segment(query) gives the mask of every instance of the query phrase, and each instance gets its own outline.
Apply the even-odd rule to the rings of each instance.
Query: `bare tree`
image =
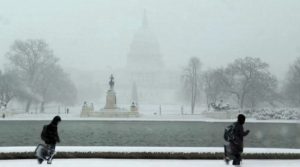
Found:
[[[246,57],[244,58],[235,59],[234,63],[228,65],[225,71],[226,76],[222,78],[223,84],[227,87],[227,91],[235,96],[239,105],[241,109],[244,107],[245,101],[249,102],[249,100],[252,100],[252,106],[258,101],[253,101],[259,99],[263,96],[270,93],[272,91],[277,88],[277,81],[275,77],[270,73],[268,69],[269,65],[263,62],[258,58]]]
[[[299,107],[300,105],[300,57],[296,59],[296,60],[290,67],[287,76],[287,81],[284,86],[284,92],[287,99],[292,106],[294,106]]]
[[[211,103],[216,103],[219,98],[223,98],[222,97],[226,92],[226,88],[222,83],[222,79],[224,76],[224,70],[222,69],[216,69],[214,70],[209,70],[205,72],[204,71],[203,80],[203,84],[206,97],[206,101],[208,108]]]
[[[278,98],[279,96],[277,92],[276,91],[278,86],[278,82],[276,78],[274,76],[270,75],[259,75],[259,76],[252,80],[252,81],[249,85],[249,90],[250,90],[246,96],[245,95],[244,105],[248,107],[253,108],[257,107],[259,103],[265,102],[275,107],[276,106],[275,102],[279,100]]]
[[[184,91],[190,100],[191,104],[191,113],[194,114],[194,112],[195,106],[200,94],[201,86],[201,76],[200,78],[201,72],[201,65],[200,60],[196,57],[192,57],[189,61],[189,62],[188,66],[184,69],[184,73],[183,73],[182,77],[184,84]]]
[[[0,108],[2,107],[6,108],[9,102],[16,94],[15,86],[16,82],[15,78],[11,75],[7,73],[2,73],[0,70]]]
[[[43,68],[42,73],[39,78],[38,76],[37,85],[37,91],[41,98],[40,112],[44,112],[45,108],[45,104],[51,102],[57,102],[66,105],[71,105],[75,103],[77,95],[77,91],[76,88],[71,80],[68,75],[63,70],[60,66],[56,64],[53,64]]]
[[[9,102],[14,98],[23,98],[29,96],[27,93],[26,88],[22,85],[21,81],[18,77],[17,73],[13,71],[7,71],[3,73],[0,70],[0,106],[4,107],[5,108],[7,107]]]
[[[56,102],[57,102],[64,105],[74,105],[76,103],[77,99],[77,89],[75,85],[68,75],[65,72],[64,74],[60,76],[64,76],[65,77],[61,77],[58,81],[60,81],[59,84],[59,86],[57,88],[58,94],[59,92],[57,99],[56,97]]]
[[[46,42],[42,40],[30,40],[22,41],[18,40],[13,43],[13,44],[10,49],[10,50],[7,54],[8,57],[12,65],[14,66],[15,70],[19,72],[22,78],[25,82],[30,91],[34,94],[37,92],[37,80],[39,77],[39,75],[42,75],[43,68],[47,67],[52,64],[55,64],[58,60],[53,54],[52,50],[50,50]],[[30,107],[32,102],[35,98],[28,98],[27,101],[26,108],[26,112],[29,112]]]

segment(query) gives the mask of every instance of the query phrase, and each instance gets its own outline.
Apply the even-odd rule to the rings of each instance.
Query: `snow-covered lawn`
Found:
[[[55,157],[51,166],[54,167],[134,167],[164,167],[168,166],[173,167],[223,167],[227,166],[223,160],[168,160],[146,159],[55,159]],[[77,151],[78,152],[187,152],[222,152],[224,148],[218,147],[80,147],[76,147],[58,146],[57,149],[58,152],[62,152],[66,151],[73,152]],[[242,161],[242,167],[287,167],[300,167],[300,160],[250,160],[246,159]],[[45,162],[41,165],[37,165],[37,160],[33,159],[20,160],[0,160],[0,167],[24,167],[45,166],[49,166]],[[300,153],[300,149],[289,149],[267,148],[245,148],[244,152],[247,153]],[[0,147],[0,153],[17,152],[33,152],[35,147],[29,146],[31,147]]]
[[[138,159],[54,159],[51,167],[168,167],[166,166],[173,167],[228,167],[223,160],[152,160],[146,159],[148,160]],[[244,167],[299,167],[300,163],[300,160],[243,160],[241,166]],[[0,167],[25,167],[46,166],[50,166],[45,163],[39,165],[35,159],[30,159],[26,160],[0,160]]]
[[[52,107],[47,109],[45,113],[36,113],[35,111],[30,113],[14,112],[15,111],[12,107],[7,109],[7,115],[5,119],[0,119],[0,121],[5,120],[51,120],[54,116],[59,115],[62,117],[62,120],[101,120],[134,121],[192,121],[215,122],[232,122],[236,121],[236,115],[235,117],[236,112],[230,113],[234,115],[231,119],[219,116],[221,118],[215,118],[202,113],[207,109],[202,107],[196,109],[194,116],[193,114],[191,116],[189,106],[184,106],[184,115],[181,114],[181,105],[161,105],[162,111],[162,115],[159,115],[159,105],[147,105],[143,104],[145,105],[140,105],[139,109],[140,116],[136,118],[137,117],[125,118],[115,118],[95,117],[81,118],[80,114],[82,106],[69,107],[70,113],[66,115],[62,108],[60,112],[58,112],[57,107]],[[278,123],[300,123],[300,120],[271,119],[269,120],[256,120],[258,119],[248,117],[246,122],[255,122]],[[97,113],[105,104],[94,105],[95,108]],[[207,112],[216,115],[224,115],[224,112]],[[119,108],[126,108],[129,106],[126,104],[119,104]],[[281,110],[279,108],[275,110]]]
[[[79,114],[59,114],[64,122],[64,120],[70,120],[75,121],[73,120],[86,121],[97,121],[95,120],[102,121],[191,121],[212,122],[234,122],[237,120],[235,119],[220,119],[208,118],[200,114],[196,115],[164,115],[160,116],[146,115],[141,114],[140,117],[120,118],[109,118],[93,117],[83,118],[79,117]],[[58,114],[15,114],[15,115],[7,117],[4,119],[0,119],[0,121],[8,121],[15,120],[28,121],[35,120],[39,121],[41,120],[45,120],[49,121],[53,119],[53,117],[57,115]],[[247,119],[246,123],[299,123],[300,125],[300,120],[257,120],[252,118],[248,118],[250,119]]]
[[[173,152],[194,153],[208,153],[223,152],[223,148],[221,147],[130,147],[110,146],[57,146],[56,151],[59,152]],[[294,149],[272,148],[245,148],[243,153],[300,153],[300,149]],[[0,153],[22,152],[32,152],[36,149],[35,148],[34,146],[22,146],[18,147],[0,147]]]

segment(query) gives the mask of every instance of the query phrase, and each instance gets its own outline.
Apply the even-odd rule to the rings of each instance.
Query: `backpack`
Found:
[[[44,125],[41,133],[41,139],[44,141],[48,140],[47,139],[47,125]]]
[[[224,140],[228,142],[233,141],[234,141],[235,137],[234,134],[234,130],[236,126],[236,124],[234,123],[230,125],[225,128],[224,133]]]

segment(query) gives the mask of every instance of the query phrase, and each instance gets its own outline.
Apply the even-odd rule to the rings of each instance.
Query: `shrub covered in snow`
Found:
[[[179,152],[59,152],[55,155],[54,159],[67,158],[65,159],[78,158],[110,158],[133,159],[223,159],[223,153],[219,152],[198,152],[200,153],[194,152],[189,153]],[[300,153],[245,153],[243,156],[244,159],[300,159]],[[0,159],[35,159],[33,152],[13,152],[11,153],[0,153]]]
[[[243,111],[247,116],[248,117],[255,118],[259,120],[268,120],[272,119],[283,120],[295,120],[300,119],[300,113],[299,109],[289,109],[291,108],[283,109],[277,109],[264,108],[260,109],[247,109]]]

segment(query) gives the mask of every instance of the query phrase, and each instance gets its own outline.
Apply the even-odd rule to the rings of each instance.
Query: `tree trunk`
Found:
[[[191,111],[193,115],[194,113],[195,106],[196,100],[196,95],[195,86],[193,85],[192,93],[191,106]]]
[[[30,108],[31,106],[32,100],[28,100],[26,104],[25,112],[28,113],[29,113]]]
[[[252,96],[251,101],[251,110],[254,111],[255,106],[256,108],[256,103],[254,98]]]
[[[40,113],[44,113],[45,107],[44,109],[45,102],[43,100],[41,103],[40,109]]]
[[[192,99],[191,108],[191,114],[194,114],[194,110],[195,104]]]
[[[195,113],[194,112],[194,85],[193,80],[192,78],[191,88],[192,86],[191,91],[191,114]]]
[[[243,99],[241,97],[240,104],[240,108],[242,111],[243,107]]]
[[[208,99],[210,99],[208,95],[206,93],[206,101],[207,109],[209,112],[210,105],[210,101],[209,103],[210,100]]]
[[[243,91],[240,101],[240,105],[241,111],[243,108],[244,102],[246,93],[244,92]]]

